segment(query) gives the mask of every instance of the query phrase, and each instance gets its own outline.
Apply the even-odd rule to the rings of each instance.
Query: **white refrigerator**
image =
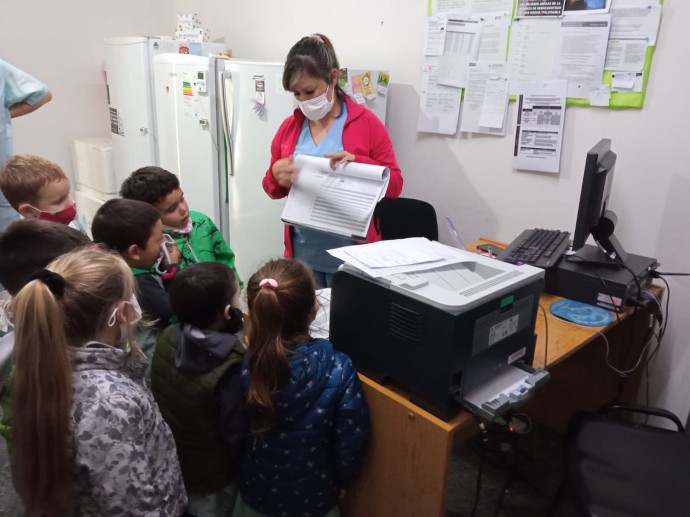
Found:
[[[280,218],[285,200],[271,200],[262,188],[262,180],[270,164],[270,145],[280,125],[296,108],[294,96],[282,88],[283,64],[223,58],[162,54],[154,57],[154,95],[160,166],[178,175],[190,208],[204,213],[214,220],[235,253],[237,269],[243,280],[247,280],[260,264],[271,258],[282,256],[284,248],[283,224]],[[386,97],[366,103],[385,122]]]
[[[270,258],[281,256],[283,251],[283,225],[280,219],[284,200],[271,200],[263,190],[261,181],[270,163],[270,144],[281,123],[294,111],[293,96],[281,88],[283,64],[277,63],[263,63],[221,58],[164,54],[154,57],[155,99],[160,166],[178,175],[190,208],[204,213],[214,220],[235,253],[237,269],[243,280],[247,280],[259,265]],[[254,110],[257,93],[263,93],[264,109],[261,114]]]
[[[155,110],[152,94],[153,86],[152,70],[153,66],[153,56],[163,53],[186,53],[198,55],[207,55],[227,50],[224,43],[192,43],[161,36],[138,36],[104,38],[105,56],[105,68],[109,108],[109,113],[116,181],[118,186],[135,170],[143,166],[158,165],[158,155],[156,139]]]

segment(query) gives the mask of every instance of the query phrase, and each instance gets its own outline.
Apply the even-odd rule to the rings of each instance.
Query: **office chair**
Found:
[[[378,203],[374,213],[374,220],[377,228],[380,232],[383,240],[401,239],[411,237],[425,237],[431,240],[438,240],[438,224],[434,207],[426,201],[409,198],[384,198]]]
[[[620,405],[612,405],[596,413],[579,413],[574,417],[568,432],[566,448],[566,474],[569,491],[585,515],[601,517],[613,516],[646,517],[655,515],[667,517],[690,515],[690,434],[685,433],[681,422],[674,414],[660,408]],[[621,411],[645,416],[655,416],[670,420],[678,429],[673,431],[647,424],[636,423],[615,418],[613,414]]]

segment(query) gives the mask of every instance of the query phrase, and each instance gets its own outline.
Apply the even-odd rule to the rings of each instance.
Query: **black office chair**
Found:
[[[409,198],[384,198],[378,203],[374,213],[374,222],[381,234],[383,240],[401,239],[411,237],[425,237],[431,240],[438,240],[438,224],[434,207],[426,201]]]
[[[681,422],[675,415],[663,409],[637,406],[612,405],[596,413],[581,413],[575,416],[570,426],[566,448],[566,470],[568,491],[585,515],[601,517],[615,516],[637,517],[660,516],[669,517],[690,515],[690,434],[685,433]],[[621,411],[645,416],[649,415],[668,419],[676,425],[677,432],[650,425],[620,420]]]

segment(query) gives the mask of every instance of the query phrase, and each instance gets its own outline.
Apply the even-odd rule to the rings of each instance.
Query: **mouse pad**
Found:
[[[613,314],[605,309],[573,300],[560,300],[550,304],[550,311],[557,316],[580,325],[591,326],[601,326],[609,324],[613,321]]]

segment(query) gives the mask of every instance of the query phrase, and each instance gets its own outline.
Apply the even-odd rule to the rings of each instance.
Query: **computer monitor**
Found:
[[[627,255],[614,234],[617,217],[609,208],[609,203],[616,160],[616,154],[611,151],[611,139],[602,139],[588,151],[586,159],[572,248],[580,259],[587,262],[611,267],[619,267],[620,262],[625,263]],[[585,246],[587,239],[591,234],[598,246],[594,247]]]

